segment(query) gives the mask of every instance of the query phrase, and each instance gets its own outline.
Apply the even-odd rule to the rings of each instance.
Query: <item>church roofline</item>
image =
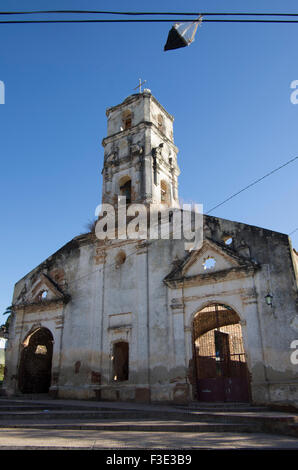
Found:
[[[223,218],[215,216],[213,216],[203,213],[204,218],[217,220],[225,222],[229,224],[233,224],[244,227],[248,227],[253,230],[259,231],[263,231],[268,233],[268,235],[271,234],[275,234],[279,236],[289,238],[289,235],[285,233],[272,230],[267,228],[261,227],[246,223]]]
[[[87,232],[89,233],[82,234],[75,237],[65,244],[59,249],[43,261],[37,266],[27,273],[15,283],[15,286],[29,276],[36,272],[40,271],[47,268],[54,260],[58,256],[64,252],[76,248],[94,241],[94,234],[91,232]],[[251,230],[259,232],[266,232],[268,237],[273,234],[281,238],[285,238],[288,243],[290,240],[289,234],[286,234],[261,227],[256,226],[241,222],[222,218],[205,214],[203,214],[205,221],[210,220],[210,222],[214,221],[215,225],[219,221],[225,222],[228,224],[234,224],[235,226],[242,227],[242,229],[248,228]],[[221,248],[223,248],[229,251],[224,245],[220,243]],[[213,243],[216,243],[214,239],[212,239]]]
[[[117,105],[110,107],[106,109],[106,116],[108,117],[110,113],[124,106],[126,106],[130,104],[144,96],[149,96],[152,100],[166,115],[172,122],[174,121],[174,117],[169,113],[149,91],[142,91],[144,92],[140,93],[133,94],[129,96],[121,103]]]
[[[37,266],[27,273],[14,284],[16,285],[35,272],[42,271],[42,269],[46,269],[48,266],[58,255],[63,253],[63,252],[73,248],[76,248],[84,244],[87,244],[93,240],[94,236],[91,232],[89,232],[75,237],[65,244],[55,252],[43,261]]]

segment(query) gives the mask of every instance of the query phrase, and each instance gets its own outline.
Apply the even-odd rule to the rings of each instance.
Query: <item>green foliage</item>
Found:
[[[10,315],[12,312],[12,306],[9,306],[9,308],[8,306],[3,314],[4,315]]]
[[[0,331],[7,333],[8,333],[10,321],[11,321],[12,309],[12,308],[10,305],[8,308],[7,306],[5,313],[4,311],[3,315],[8,315],[8,316],[5,322],[1,325],[0,326]]]

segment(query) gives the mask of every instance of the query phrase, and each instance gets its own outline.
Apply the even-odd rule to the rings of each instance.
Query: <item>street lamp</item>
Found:
[[[265,296],[265,300],[267,305],[272,307],[272,302],[273,296],[269,293]]]

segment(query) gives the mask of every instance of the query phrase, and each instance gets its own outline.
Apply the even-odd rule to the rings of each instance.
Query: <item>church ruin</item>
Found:
[[[203,241],[198,249],[186,251],[184,239],[99,239],[93,231],[76,237],[16,283],[12,303],[13,314],[6,353],[6,371],[4,388],[7,395],[48,392],[55,397],[122,401],[187,403],[195,400],[207,402],[250,402],[262,404],[298,404],[297,365],[291,361],[291,343],[298,338],[297,286],[298,257],[287,235],[241,223],[203,215]],[[116,206],[119,196],[125,196],[127,203],[157,204],[179,211],[177,150],[173,138],[173,118],[154,97],[148,89],[125,99],[122,103],[107,110],[108,127],[107,136],[103,140],[104,153],[102,202]]]

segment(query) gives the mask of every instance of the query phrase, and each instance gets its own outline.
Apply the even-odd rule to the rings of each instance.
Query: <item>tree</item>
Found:
[[[12,312],[12,306],[8,306],[3,314],[4,316],[7,315],[9,315],[8,316],[5,322],[1,325],[0,326],[0,333],[5,333],[7,334],[9,330],[9,325],[11,320]]]

